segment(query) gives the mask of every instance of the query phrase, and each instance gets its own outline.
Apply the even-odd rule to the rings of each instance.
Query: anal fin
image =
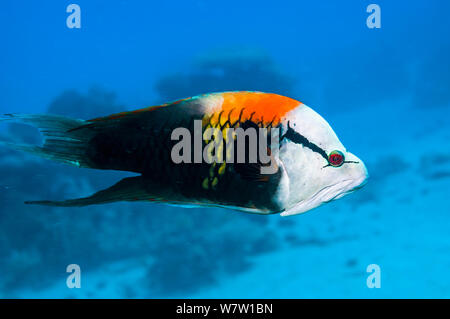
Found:
[[[62,207],[79,207],[98,204],[103,204],[120,201],[129,201],[150,200],[151,196],[146,189],[145,179],[141,176],[137,176],[135,177],[129,177],[123,179],[114,185],[104,190],[102,190],[90,196],[82,198],[72,199],[61,201],[50,201],[46,200],[36,201],[26,201],[25,204],[32,204]]]

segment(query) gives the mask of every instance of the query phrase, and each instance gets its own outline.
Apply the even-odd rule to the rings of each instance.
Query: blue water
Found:
[[[154,204],[113,204],[82,208],[53,208],[23,205],[23,201],[43,198],[62,199],[87,195],[114,183],[125,174],[68,167],[0,147],[0,298],[174,298],[249,298],[393,298],[397,297],[450,298],[450,203],[448,199],[450,184],[450,34],[449,1],[375,1],[381,7],[381,28],[369,29],[366,24],[368,1],[319,1],[107,1],[77,0],[81,13],[81,29],[66,27],[68,1],[10,1],[0,4],[0,113],[53,113],[86,119],[119,111],[140,108],[206,92],[230,90],[255,90],[279,93],[303,101],[327,119],[346,147],[366,162],[371,178],[364,189],[306,214],[290,217],[249,215],[224,209],[187,209]],[[39,142],[37,132],[21,125],[0,125],[0,138]],[[81,288],[68,288],[66,268],[70,263],[81,266]],[[368,276],[377,274],[381,288],[368,288]],[[366,270],[373,263],[380,268],[376,274]]]

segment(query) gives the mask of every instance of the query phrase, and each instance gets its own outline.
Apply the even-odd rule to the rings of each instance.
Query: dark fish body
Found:
[[[185,112],[181,120],[177,112],[164,112],[160,109],[148,114],[141,114],[120,119],[112,126],[108,123],[98,122],[90,128],[80,128],[99,130],[89,142],[86,154],[89,167],[117,170],[130,171],[142,174],[141,181],[147,192],[146,199],[152,201],[179,203],[186,205],[198,205],[205,204],[266,209],[278,209],[270,200],[278,184],[258,181],[243,177],[240,170],[240,164],[195,162],[193,157],[190,163],[174,163],[171,157],[171,151],[177,141],[171,139],[171,134],[177,127],[184,127],[190,130],[192,138],[194,135],[194,120],[202,121],[204,116],[198,109],[192,111],[188,117]],[[249,123],[237,121],[235,127],[244,127]],[[206,146],[205,141],[200,138],[201,150]],[[190,148],[194,149],[194,139]]]

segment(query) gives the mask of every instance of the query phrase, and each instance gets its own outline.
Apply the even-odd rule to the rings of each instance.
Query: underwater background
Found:
[[[449,0],[383,1],[189,1],[5,1],[0,4],[0,113],[51,113],[86,119],[119,111],[136,109],[202,93],[232,90],[255,90],[284,94],[310,105],[329,122],[346,148],[366,162],[371,178],[361,190],[302,215],[290,217],[252,215],[223,209],[180,208],[148,203],[122,203],[79,208],[59,208],[24,205],[25,200],[76,198],[112,185],[127,173],[73,168],[0,147],[0,298],[450,298],[450,39]],[[25,125],[0,123],[0,139],[40,143],[38,131]],[[366,7],[373,2],[381,7],[381,28],[368,29]],[[78,264],[81,269],[81,288],[69,289],[66,284],[68,264]],[[81,28],[68,28],[66,7],[75,2],[81,9]],[[367,288],[367,266],[376,263],[381,271],[381,288]]]

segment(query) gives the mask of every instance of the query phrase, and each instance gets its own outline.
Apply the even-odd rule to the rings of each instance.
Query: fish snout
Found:
[[[349,163],[345,165],[352,165],[350,166],[349,166],[350,174],[349,174],[352,181],[351,186],[352,187],[351,191],[353,191],[362,187],[366,184],[369,178],[369,174],[366,166],[363,161],[353,154],[351,153],[347,153],[346,160]]]

